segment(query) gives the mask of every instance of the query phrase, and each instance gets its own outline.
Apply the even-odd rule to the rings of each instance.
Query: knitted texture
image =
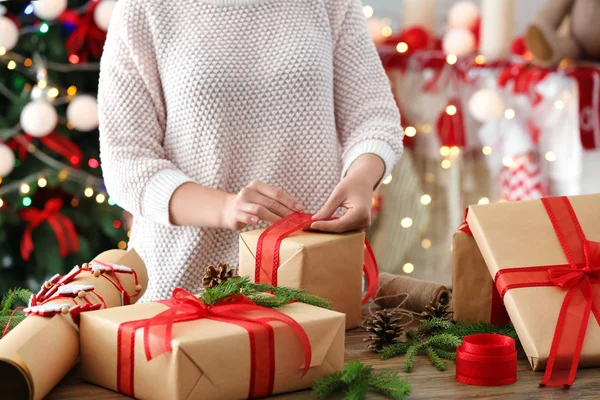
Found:
[[[363,153],[375,153],[385,161],[387,175],[402,152],[402,133],[399,114],[384,71],[370,36],[359,0],[181,0],[170,2],[155,0],[119,0],[113,15],[101,64],[99,96],[101,158],[106,186],[111,198],[135,216],[130,245],[138,251],[148,267],[151,281],[143,301],[167,298],[176,286],[195,291],[201,288],[203,271],[207,265],[222,262],[236,265],[238,256],[238,231],[170,225],[168,209],[171,195],[178,186],[189,181],[235,194],[254,179],[282,188],[302,202],[308,212],[316,212],[324,203],[352,162]]]

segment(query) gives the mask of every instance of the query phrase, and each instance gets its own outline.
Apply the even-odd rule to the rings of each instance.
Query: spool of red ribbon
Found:
[[[456,358],[456,379],[460,382],[477,386],[499,386],[511,384],[515,382],[517,378],[517,358],[516,345],[514,339],[506,336],[495,334],[476,334],[465,337],[461,346],[458,347]]]

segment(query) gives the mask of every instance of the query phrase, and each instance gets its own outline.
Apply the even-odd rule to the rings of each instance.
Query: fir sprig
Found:
[[[14,308],[20,305],[25,305],[28,303],[29,299],[33,293],[26,289],[16,288],[18,289],[12,289],[7,292],[0,303],[0,334],[3,332],[10,320],[10,325],[9,330],[13,329],[21,322],[25,319],[25,315],[21,313],[15,314],[11,320],[10,316]]]
[[[374,371],[372,367],[363,365],[360,361],[355,360],[345,364],[343,372],[336,372],[320,379],[313,385],[313,392],[319,399],[323,399],[336,392],[345,391],[345,400],[363,400],[369,391],[374,391],[393,399],[401,400],[407,398],[411,392],[411,385],[398,377],[397,373],[388,371]]]
[[[299,302],[327,309],[332,309],[330,302],[317,296],[307,294],[301,290],[253,283],[248,277],[241,277],[228,280],[212,288],[207,289],[199,298],[205,303],[210,305],[215,304],[228,297],[240,294],[245,296],[261,306],[271,308],[279,308],[291,302]],[[272,292],[272,296],[266,295]]]
[[[456,348],[461,344],[464,337],[472,334],[491,333],[505,335],[517,340],[517,334],[512,326],[495,326],[485,322],[473,323],[466,323],[460,322],[455,324],[449,321],[438,318],[422,321],[418,328],[407,332],[407,341],[400,343],[394,344],[384,349],[380,354],[384,360],[399,355],[405,355],[405,372],[411,372],[417,355],[422,353],[428,356],[434,366],[440,371],[444,371],[446,367],[443,360],[456,360]]]

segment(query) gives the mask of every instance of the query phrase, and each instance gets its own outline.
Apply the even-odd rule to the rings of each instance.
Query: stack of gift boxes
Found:
[[[75,318],[68,313],[57,312],[51,315],[32,315],[0,341],[0,366],[14,366],[12,377],[21,376],[24,384],[12,387],[22,398],[42,399],[72,367],[79,354],[84,380],[133,397],[145,399],[180,399],[195,398],[228,399],[253,398],[308,388],[319,378],[343,368],[345,329],[359,326],[361,318],[363,268],[369,281],[369,296],[377,286],[377,270],[363,233],[330,234],[302,231],[310,217],[299,213],[265,230],[242,233],[240,237],[240,274],[249,276],[258,283],[302,289],[308,293],[330,299],[335,311],[300,303],[289,304],[276,310],[258,306],[240,294],[207,306],[198,297],[181,289],[175,290],[172,299],[123,307],[110,308],[100,305],[98,310],[81,313]],[[67,361],[49,373],[48,367],[33,359],[5,356],[8,346],[24,334],[29,337],[42,335],[71,350]],[[63,337],[33,325],[48,324],[68,326],[69,335]],[[101,274],[93,272],[90,283],[114,281],[117,271],[105,271],[106,279],[98,280]],[[126,288],[120,294],[137,289],[139,294],[146,285],[146,278],[134,288]],[[125,258],[109,265],[118,268],[128,268]],[[25,342],[19,351],[32,352],[34,348]],[[0,376],[0,386],[9,385],[4,381],[8,374]],[[136,256],[137,271],[145,270]],[[62,297],[54,302],[65,301]]]

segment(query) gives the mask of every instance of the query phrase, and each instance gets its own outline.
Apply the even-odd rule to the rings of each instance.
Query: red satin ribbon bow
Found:
[[[56,132],[49,133],[49,135],[39,138],[40,142],[50,149],[67,159],[74,167],[79,168],[83,157],[83,153],[80,147],[68,138],[60,135]],[[13,139],[7,143],[11,149],[19,151],[19,158],[21,162],[25,159],[28,151],[28,146],[34,138],[26,133],[20,137],[26,143]]]
[[[102,30],[94,24],[94,13],[96,8],[100,2],[93,2],[91,6],[86,10],[85,14],[81,16],[71,9],[66,11],[58,18],[62,23],[69,22],[77,26],[66,42],[65,47],[69,55],[78,55],[81,62],[86,62],[90,55],[98,59],[101,57],[106,36],[106,32]]]
[[[516,381],[517,377],[517,354],[515,341],[511,338],[506,336],[494,334],[476,334],[467,336],[464,339],[462,345],[457,348],[456,361],[456,379],[463,383],[479,386],[498,386],[510,384]]]
[[[277,286],[278,280],[278,270],[280,262],[280,246],[282,241],[295,232],[310,227],[313,221],[311,214],[296,213],[284,218],[267,228],[260,236],[257,245],[255,271],[255,282]],[[365,248],[363,269],[367,283],[367,291],[362,302],[364,304],[370,300],[376,293],[378,284],[378,268],[374,254],[367,240],[365,240]]]
[[[542,198],[543,204],[569,264],[537,267],[503,269],[496,274],[495,283],[499,295],[494,298],[492,304],[492,318],[498,320],[497,313],[502,311],[501,300],[507,291],[511,289],[546,286],[554,286],[567,290],[558,318],[545,373],[541,386],[571,386],[574,381],[591,312],[600,325],[600,313],[598,309],[600,305],[600,256],[600,243],[590,241],[586,239],[573,208],[567,197]]]
[[[247,298],[241,295],[230,297],[214,305],[207,305],[189,292],[179,288],[173,292],[173,298],[162,302],[170,308],[150,319],[127,322],[120,325],[118,331],[117,387],[119,392],[134,397],[134,366],[135,334],[138,329],[144,329],[144,349],[148,361],[166,352],[172,352],[172,331],[174,323],[203,319],[208,319],[236,325],[243,328],[248,332],[250,345],[251,374],[248,397],[253,398],[268,396],[273,393],[275,370],[274,332],[270,322],[281,322],[291,328],[301,344],[304,352],[303,376],[308,372],[312,358],[310,340],[300,324],[287,315],[275,310],[259,306]]]
[[[28,223],[24,235],[21,241],[21,253],[23,260],[28,261],[34,249],[32,235],[32,231],[46,221],[55,233],[58,243],[60,256],[65,257],[70,253],[79,251],[79,246],[78,237],[74,226],[71,220],[66,216],[59,213],[62,207],[62,200],[55,198],[47,201],[43,210],[32,208],[26,208],[19,211],[18,216]]]

